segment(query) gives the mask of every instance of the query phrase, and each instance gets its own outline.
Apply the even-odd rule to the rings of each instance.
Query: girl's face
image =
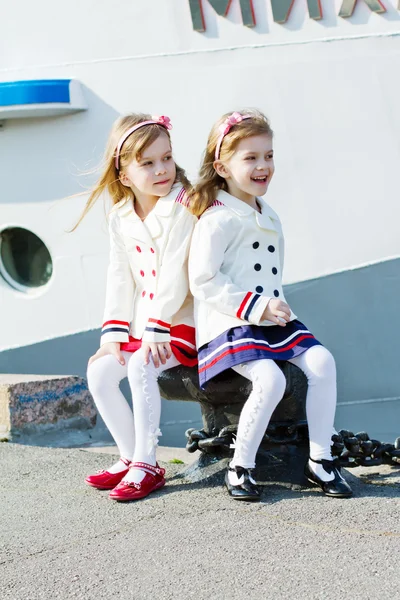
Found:
[[[136,196],[163,197],[169,194],[176,177],[176,167],[172,155],[172,151],[170,141],[168,135],[161,133],[157,139],[144,150],[140,160],[133,159],[123,170],[120,177],[122,183],[126,186],[131,188]]]
[[[239,142],[234,153],[230,159],[226,161],[216,161],[215,166],[218,173],[226,179],[229,193],[247,202],[251,201],[257,196],[261,196],[266,193],[275,170],[273,156],[273,142],[270,136],[263,134],[244,139]]]

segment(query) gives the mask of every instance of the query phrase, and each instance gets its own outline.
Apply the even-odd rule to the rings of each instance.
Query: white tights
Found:
[[[173,356],[157,369],[151,361],[145,366],[143,354],[140,350],[132,354],[124,352],[125,365],[121,365],[114,356],[108,355],[94,361],[88,369],[87,375],[89,388],[99,412],[115,441],[121,457],[138,462],[156,465],[156,448],[158,443],[161,402],[157,379],[162,372],[178,365],[179,361]],[[273,412],[283,396],[286,384],[285,376],[273,360],[265,359],[247,362],[232,368],[252,382],[253,389],[241,412],[232,465],[253,468],[257,451]],[[331,459],[330,449],[336,405],[336,369],[334,359],[328,350],[321,346],[314,346],[290,361],[304,372],[308,380],[306,407],[310,441],[310,457],[315,460]],[[128,403],[119,388],[119,383],[127,376],[132,392],[135,419]],[[124,478],[139,483],[144,475],[133,470]],[[322,466],[311,462],[310,465],[318,475],[324,477]],[[119,461],[108,471],[117,472],[127,468]]]
[[[286,380],[281,370],[273,360],[263,359],[238,365],[232,368],[237,372],[253,382],[253,389],[242,410],[240,417],[235,445],[235,451],[231,466],[254,467],[256,454],[271,417],[276,407],[284,395]],[[335,362],[330,352],[324,346],[313,346],[300,355],[289,361],[301,369],[305,374],[308,380],[308,389],[306,401],[306,411],[309,431],[310,445],[310,458],[317,460],[324,459],[331,460],[331,443],[336,405],[336,371]],[[333,475],[325,476],[321,465],[310,462],[310,467],[326,480],[332,479]]]
[[[121,457],[137,462],[143,462],[156,465],[156,449],[160,432],[159,426],[161,410],[161,399],[157,381],[158,376],[164,371],[180,364],[174,355],[168,359],[166,364],[156,368],[151,359],[149,364],[145,365],[142,350],[132,353],[122,352],[126,365],[121,365],[113,355],[104,356],[94,361],[88,368],[87,374],[88,386],[100,414],[116,443]],[[134,415],[119,387],[120,381],[128,376],[132,395]],[[140,483],[144,473],[132,470],[124,479]],[[127,467],[119,461],[108,470],[112,472],[121,471]]]

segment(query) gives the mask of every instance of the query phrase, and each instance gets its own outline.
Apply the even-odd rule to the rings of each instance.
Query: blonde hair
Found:
[[[213,204],[220,189],[227,191],[227,185],[226,180],[217,173],[214,167],[216,147],[221,134],[220,128],[224,121],[233,113],[227,113],[220,118],[213,126],[209,135],[199,175],[199,180],[190,195],[190,208],[194,215],[199,216]],[[254,109],[244,110],[239,112],[242,116],[246,115],[250,115],[251,117],[233,125],[222,141],[219,160],[223,161],[231,158],[234,153],[239,142],[244,139],[254,136],[261,135],[267,135],[272,138],[273,134],[269,121],[263,113]]]
[[[132,127],[144,121],[153,120],[149,114],[130,114],[116,119],[111,130],[106,147],[101,176],[91,191],[84,209],[78,221],[71,231],[75,230],[102,194],[107,191],[114,205],[123,200],[134,199],[134,193],[130,188],[122,184],[119,176],[123,169],[134,159],[139,160],[145,149],[150,145],[163,133],[170,139],[169,131],[161,125],[153,124],[141,127],[130,135],[123,144],[119,154],[119,170],[117,170],[115,164],[117,145],[122,136]],[[175,163],[176,169],[176,177],[175,182],[180,182],[187,192],[191,187],[184,170]]]

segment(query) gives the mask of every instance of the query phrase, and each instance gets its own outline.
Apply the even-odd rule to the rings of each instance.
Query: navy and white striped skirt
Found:
[[[249,325],[231,328],[200,348],[198,352],[199,374],[200,385],[203,390],[208,381],[220,373],[238,364],[259,359],[288,360],[302,353],[312,346],[321,345],[305,325],[298,320],[290,321],[285,327],[277,326],[263,326]]]

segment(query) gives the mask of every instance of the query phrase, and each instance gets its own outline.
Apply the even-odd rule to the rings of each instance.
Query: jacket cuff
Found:
[[[116,320],[110,320],[103,323],[100,345],[111,342],[116,342],[125,343],[129,341],[129,322],[127,322]]]
[[[170,324],[160,320],[151,318],[148,321],[148,322],[142,337],[142,341],[148,342],[159,343],[165,343],[170,342],[171,337],[170,334]]]
[[[272,297],[261,296],[260,294],[249,292],[247,292],[236,314],[237,317],[250,323],[256,325],[260,323],[262,316],[270,301]]]

